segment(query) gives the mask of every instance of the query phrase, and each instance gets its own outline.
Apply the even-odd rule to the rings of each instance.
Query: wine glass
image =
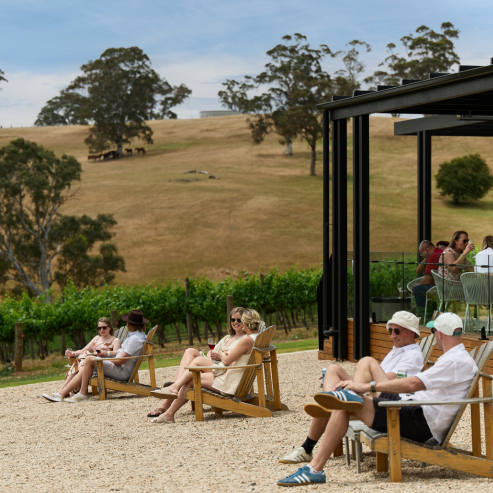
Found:
[[[216,343],[214,338],[209,338],[207,344],[208,342],[208,345],[211,351],[215,348]]]
[[[66,352],[67,351],[73,352],[73,349],[71,348],[66,348]],[[67,356],[68,359],[71,359],[69,358],[71,357]]]
[[[397,287],[399,291],[399,297],[403,298],[403,283],[399,282],[397,285]]]

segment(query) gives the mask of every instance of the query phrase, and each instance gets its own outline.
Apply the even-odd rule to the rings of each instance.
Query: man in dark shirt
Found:
[[[433,270],[438,270],[438,265],[440,257],[444,250],[435,247],[428,239],[421,242],[419,247],[419,251],[424,260],[417,266],[417,275],[424,275],[420,282],[413,287],[413,292],[419,312],[424,309],[426,302],[426,292],[435,285],[431,272]]]

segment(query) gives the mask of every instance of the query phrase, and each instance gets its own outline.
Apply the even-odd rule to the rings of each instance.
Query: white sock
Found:
[[[315,474],[321,474],[323,473],[323,469],[322,471],[317,471],[314,469],[309,465],[308,466],[308,467],[310,471],[310,473]]]
[[[353,395],[357,396],[359,395],[355,392],[351,390],[349,390],[347,391]]]
[[[55,392],[55,395],[59,397],[63,397],[62,396],[59,392]]]

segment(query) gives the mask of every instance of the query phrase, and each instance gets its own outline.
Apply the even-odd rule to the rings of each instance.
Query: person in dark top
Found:
[[[433,270],[438,270],[438,265],[440,256],[444,251],[440,248],[436,248],[432,242],[428,240],[423,240],[419,247],[419,251],[424,260],[418,266],[416,270],[418,275],[424,275],[420,282],[413,287],[413,294],[415,298],[418,309],[418,312],[422,312],[426,304],[426,292],[435,285],[431,272]]]

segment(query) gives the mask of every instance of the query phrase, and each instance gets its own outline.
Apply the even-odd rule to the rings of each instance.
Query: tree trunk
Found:
[[[316,146],[313,146],[311,149],[311,159],[310,172],[310,176],[316,176],[315,167],[316,169]]]
[[[293,140],[292,137],[287,137],[289,138],[285,138],[286,142],[286,145],[285,156],[293,156],[292,147]]]
[[[5,363],[6,363],[6,357],[4,352],[4,348],[5,344],[1,342],[0,343],[0,362]]]
[[[66,333],[65,328],[62,328],[61,331],[61,356],[64,356],[66,347]],[[33,352],[31,350],[31,356]],[[30,342],[31,344],[31,339]],[[32,359],[34,359],[33,357]]]
[[[312,305],[308,305],[308,309],[311,321],[313,324],[314,320],[313,312],[311,306]]]
[[[201,343],[201,339],[199,325],[197,319],[193,319],[192,325],[194,334],[195,334],[195,337],[197,337],[199,341],[199,343]]]
[[[216,322],[217,335],[218,339],[219,340],[223,338],[222,328],[220,323],[218,322]]]
[[[295,310],[292,310],[291,313],[291,315],[293,323],[293,327],[296,327],[297,326],[295,314]]]
[[[165,337],[164,334],[164,329],[162,325],[160,323],[156,331],[158,338],[158,344],[162,347],[160,348],[164,348]]]
[[[179,343],[181,344],[180,326],[180,322],[178,321],[179,322],[175,322],[176,333]]]
[[[35,359],[34,342],[32,338],[30,336],[29,341],[30,351],[31,359],[33,360]]]

